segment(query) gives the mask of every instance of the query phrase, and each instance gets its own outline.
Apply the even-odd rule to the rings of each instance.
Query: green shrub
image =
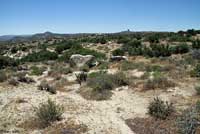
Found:
[[[18,64],[18,62],[11,58],[3,56],[0,55],[0,69],[4,69],[5,67],[12,66],[17,66]]]
[[[96,77],[94,77],[90,79],[88,79],[88,83],[87,83],[89,87],[93,88],[93,90],[95,90],[99,92],[103,92],[103,90],[112,90],[114,86],[112,81],[111,79],[111,75],[105,74],[100,74]]]
[[[147,41],[149,41],[151,43],[159,43],[159,34],[153,34],[148,36],[147,37]]]
[[[128,50],[128,54],[131,56],[136,56],[144,54],[143,53],[143,51],[141,47],[137,48],[131,48]]]
[[[189,52],[189,46],[186,44],[183,44],[179,45],[176,46],[172,47],[171,46],[171,50],[173,54],[181,54]]]
[[[129,51],[131,49],[135,48],[139,48],[143,47],[140,41],[135,40],[131,40],[133,41],[130,41],[122,46],[122,50],[125,51]]]
[[[127,77],[121,72],[111,75],[113,74],[108,74],[99,72],[99,73],[90,74],[90,78],[88,82],[88,85],[93,88],[93,89],[98,91],[101,92],[104,90],[111,90],[116,87],[128,85],[129,83],[129,81]]]
[[[144,55],[151,57],[166,57],[171,55],[171,51],[169,45],[154,44],[152,44],[151,43],[150,48],[145,48],[143,54]]]
[[[94,78],[100,76],[98,75],[106,74],[108,72],[104,70],[101,70],[97,72],[93,72],[88,75],[89,78]]]
[[[64,107],[60,105],[57,105],[56,103],[49,99],[47,102],[48,103],[44,103],[40,105],[36,112],[36,115],[39,120],[40,121],[42,126],[45,127],[51,124],[52,122],[60,120],[62,115],[64,111]]]
[[[165,102],[157,97],[158,98],[154,98],[154,100],[149,104],[148,109],[148,113],[152,116],[156,118],[163,119],[165,119],[169,116],[174,112],[174,108],[172,104],[173,103]]]
[[[129,38],[125,36],[123,36],[119,37],[119,39],[117,41],[118,44],[125,44],[129,42],[131,40]]]
[[[106,44],[107,42],[107,40],[103,37],[101,38],[100,38],[98,42],[102,44]]]
[[[200,40],[195,40],[197,41],[193,41],[192,44],[192,48],[195,49],[200,49]]]
[[[21,59],[22,62],[38,62],[50,60],[55,60],[59,57],[58,56],[56,53],[45,50],[43,50],[39,52],[35,52],[33,53],[28,55]]]
[[[100,59],[104,59],[106,58],[105,54],[98,52],[94,50],[86,49],[88,48],[83,48],[82,46],[78,45],[77,46],[73,46],[73,47],[65,52],[59,59],[59,61],[65,61],[69,62],[69,60],[71,56],[71,55],[75,54],[86,55],[92,55],[96,57],[94,58]]]
[[[60,54],[65,50],[70,49],[72,46],[77,45],[78,45],[78,43],[74,41],[63,41],[63,42],[56,44],[56,46],[55,51]]]
[[[38,76],[43,74],[43,73],[46,69],[47,68],[43,67],[32,66],[31,69],[31,74],[33,75],[37,75]]]
[[[190,108],[189,108],[182,112],[181,116],[177,119],[177,125],[181,134],[196,134],[197,127],[198,127],[200,122],[199,118],[199,114],[197,110],[195,109],[197,108],[192,107]]]
[[[108,69],[109,67],[109,62],[100,61],[100,64],[98,65],[98,69],[103,70],[104,69]]]
[[[18,49],[17,47],[12,47],[11,50],[12,55],[13,54],[17,53]]]
[[[194,69],[190,72],[191,77],[200,77],[200,64],[197,64]]]
[[[0,71],[0,82],[5,82],[7,79],[7,75],[4,71]]]
[[[121,49],[117,49],[113,51],[112,54],[114,56],[124,56],[125,52]]]

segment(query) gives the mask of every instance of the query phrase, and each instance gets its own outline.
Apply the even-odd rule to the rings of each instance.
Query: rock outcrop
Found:
[[[84,67],[82,66],[90,64],[95,61],[95,57],[91,55],[85,55],[85,56],[78,54],[74,54],[76,55],[72,55],[70,58],[70,64],[73,66],[80,67]]]

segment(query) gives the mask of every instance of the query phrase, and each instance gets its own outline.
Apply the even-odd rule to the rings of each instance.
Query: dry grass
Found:
[[[41,127],[37,119],[32,118],[32,119],[26,121],[22,123],[17,127],[22,128],[27,132],[27,133],[32,131],[35,130],[39,129],[43,132],[41,133],[48,134],[82,134],[88,131],[88,129],[86,125],[82,124],[77,124],[71,119],[68,120],[68,121],[57,123],[55,123],[50,126],[45,128]]]
[[[47,134],[82,134],[88,131],[88,129],[86,125],[82,124],[77,124],[73,121],[67,121],[67,122],[56,124],[49,127],[44,130],[44,133]]]
[[[166,90],[165,89],[172,87],[175,87],[176,84],[172,81],[171,81],[164,77],[158,77],[160,78],[150,79],[148,80],[144,83],[143,88],[144,91],[149,90],[162,89]]]
[[[94,90],[91,88],[84,87],[80,89],[79,92],[82,97],[88,100],[100,100],[98,101],[103,100],[109,100],[112,96],[112,92],[109,90],[104,90],[101,92],[97,92],[99,91]]]
[[[153,118],[140,118],[130,119],[126,120],[126,123],[131,129],[133,131],[137,134],[178,134],[178,130],[176,126],[175,118],[173,117],[169,118],[171,119],[163,120],[157,120]]]

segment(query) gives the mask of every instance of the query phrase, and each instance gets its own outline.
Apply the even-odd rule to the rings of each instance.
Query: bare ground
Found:
[[[81,87],[76,84],[70,85],[65,87],[66,92],[59,92],[55,95],[52,95],[47,92],[38,90],[36,84],[21,84],[17,87],[8,86],[5,82],[0,85],[0,133],[11,133],[28,134],[26,133],[35,134],[43,134],[46,130],[37,128],[34,129],[30,127],[30,128],[23,127],[21,124],[35,118],[35,108],[39,106],[40,103],[46,102],[49,97],[65,107],[65,111],[63,115],[63,120],[56,123],[58,124],[61,122],[67,122],[72,119],[76,124],[83,124],[87,126],[88,130],[83,133],[90,134],[134,134],[134,132],[129,128],[125,122],[126,119],[135,118],[143,118],[148,117],[147,112],[147,107],[149,103],[155,96],[159,96],[165,100],[169,100],[173,102],[178,109],[187,107],[191,103],[192,98],[195,94],[195,91],[193,85],[182,84],[181,86],[170,89],[167,91],[160,91],[162,90],[152,91],[140,92],[136,90],[132,87],[126,88],[124,90],[118,91],[114,90],[112,98],[110,100],[102,101],[94,101],[86,100],[79,95],[76,91]]]

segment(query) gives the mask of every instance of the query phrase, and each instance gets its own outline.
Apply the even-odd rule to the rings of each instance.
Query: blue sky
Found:
[[[94,32],[92,33],[101,32],[116,32],[128,29],[135,31],[174,31],[190,29],[191,28],[200,29],[200,0],[0,0],[0,35],[17,34],[30,34],[43,32],[48,31],[60,33],[83,33]]]

